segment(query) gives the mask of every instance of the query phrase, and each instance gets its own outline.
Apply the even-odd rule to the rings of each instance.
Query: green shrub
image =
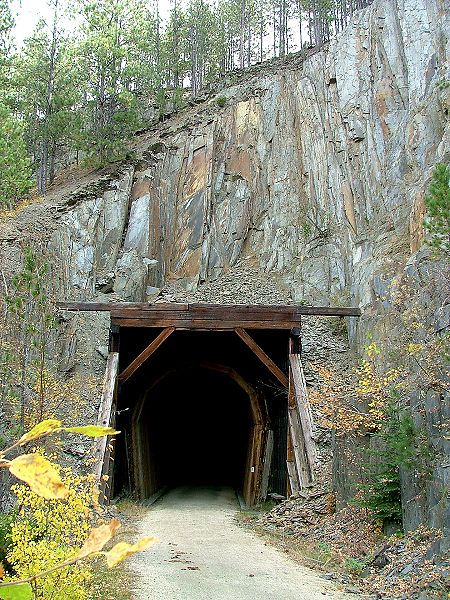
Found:
[[[353,575],[360,576],[363,572],[366,567],[366,563],[352,557],[348,557],[345,561],[344,566],[347,572]]]
[[[383,524],[392,523],[402,526],[402,505],[400,472],[401,468],[411,469],[421,467],[428,457],[429,450],[421,440],[420,433],[416,427],[411,416],[406,410],[399,407],[396,401],[392,399],[387,407],[386,418],[379,431],[373,435],[377,449],[372,449],[367,452],[374,458],[366,467],[366,482],[357,485],[361,493],[355,503],[368,509],[374,518]]]
[[[427,212],[424,222],[424,227],[428,234],[427,243],[436,250],[450,254],[450,165],[437,164],[434,170],[425,201]]]
[[[6,558],[7,555],[12,547],[11,532],[11,527],[15,519],[16,513],[13,512],[9,513],[0,513],[0,562],[9,572],[10,566]]]
[[[227,98],[223,96],[220,96],[216,98],[216,103],[219,107],[223,108],[226,104],[227,100]]]

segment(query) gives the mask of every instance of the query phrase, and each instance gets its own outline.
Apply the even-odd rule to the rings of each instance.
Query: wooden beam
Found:
[[[235,320],[242,318],[249,320],[263,320],[267,318],[276,318],[277,314],[280,320],[295,320],[302,315],[345,316],[361,317],[361,309],[354,307],[323,307],[296,305],[228,305],[206,304],[156,303],[137,303],[117,302],[105,303],[83,302],[58,302],[57,307],[62,310],[77,311],[104,311],[114,313],[118,316],[135,317],[139,318],[148,317],[153,313],[161,315],[165,314],[188,313],[191,318],[206,319],[229,318]]]
[[[287,461],[286,459],[288,478],[288,496],[297,492],[301,489],[298,477],[293,448],[290,426],[288,424],[287,439]]]
[[[154,353],[175,330],[175,327],[168,327],[161,332],[124,370],[119,376],[119,381],[121,384],[125,383],[144,362]]]
[[[312,477],[317,458],[316,442],[313,438],[313,420],[311,408],[309,402],[300,354],[290,353],[289,357],[290,365],[290,372],[292,376],[293,389],[295,398],[296,406],[300,421],[303,434],[305,448],[307,455]]]
[[[191,319],[180,320],[172,318],[160,318],[155,315],[149,315],[149,317],[139,318],[118,318],[113,314],[110,321],[120,327],[135,328],[165,328],[175,326],[177,330],[217,331],[232,331],[237,328],[254,329],[279,330],[290,330],[297,321],[278,321],[266,320],[244,321],[239,319],[233,320],[220,319],[214,320],[207,319],[203,320]]]
[[[103,383],[102,394],[99,408],[97,424],[103,426],[114,426],[114,416],[113,405],[115,401],[119,360],[119,354],[116,352],[112,352],[108,355]],[[102,475],[109,470],[109,465],[105,464],[109,459],[109,452],[107,452],[110,438],[105,436],[97,440],[95,455],[95,473],[96,479],[102,489],[103,486]]]
[[[261,483],[260,501],[265,501],[267,497],[268,490],[269,478],[271,467],[274,445],[274,434],[273,430],[268,430],[266,436],[266,444],[264,453],[263,466],[262,476]]]
[[[288,408],[288,420],[289,428],[287,465],[290,478],[291,487],[298,484],[299,488],[303,489],[311,483],[313,479],[313,474],[310,466],[309,459],[306,449],[305,438],[301,420],[297,405],[292,370],[290,367],[289,373]],[[293,470],[295,467],[296,479]]]
[[[243,328],[235,328],[235,332],[241,339],[278,380],[284,387],[288,388],[288,378],[285,374]]]

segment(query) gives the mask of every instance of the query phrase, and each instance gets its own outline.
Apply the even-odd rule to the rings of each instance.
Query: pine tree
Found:
[[[76,65],[76,61],[70,41],[58,31],[57,24],[60,12],[59,0],[52,0],[53,12],[52,24],[50,29],[43,20],[39,22],[32,36],[25,41],[23,49],[15,61],[15,86],[17,90],[17,99],[16,110],[23,115],[27,124],[27,141],[30,149],[34,156],[38,190],[42,195],[46,193],[48,183],[52,183],[55,173],[55,163],[59,149],[65,149],[73,144],[76,134],[76,115],[74,108],[80,100],[79,87],[80,79]]]
[[[101,3],[93,3],[89,0],[80,0],[78,7],[83,20],[81,28],[82,39],[79,47],[81,68],[85,78],[83,114],[84,118],[83,131],[83,149],[93,158],[101,164],[124,155],[125,140],[138,129],[140,123],[136,97],[129,88],[129,82],[135,79],[128,56],[136,51],[136,40],[129,34],[134,12],[138,6],[134,0],[105,0]]]
[[[8,100],[10,72],[10,67],[12,44],[12,32],[14,25],[14,21],[11,10],[9,0],[0,0],[0,102],[7,102]]]
[[[30,163],[24,138],[24,126],[11,112],[5,105],[0,104],[0,206],[11,208],[22,196],[28,192],[31,187],[31,172]]]
[[[450,255],[450,165],[437,164],[434,170],[428,192],[425,201],[427,211],[427,215],[424,222],[424,226],[429,235],[428,243],[438,251],[444,252]]]

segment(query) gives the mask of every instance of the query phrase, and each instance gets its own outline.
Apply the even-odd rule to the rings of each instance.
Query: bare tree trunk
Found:
[[[58,10],[59,0],[54,0],[53,24],[52,33],[52,38],[49,61],[49,68],[46,93],[46,106],[45,115],[43,120],[44,132],[41,146],[40,161],[38,176],[38,193],[45,194],[47,190],[48,168],[49,151],[48,148],[49,143],[48,138],[48,134],[46,130],[48,121],[52,114],[53,110],[53,102],[55,79],[55,69],[57,45],[57,32]]]
[[[40,146],[39,159],[39,164],[37,174],[37,186],[39,194],[45,195],[47,190],[47,178],[48,156],[48,140],[44,138],[41,142]]]
[[[160,24],[159,0],[156,0],[156,63],[158,68],[158,70],[161,63],[161,47]]]
[[[177,0],[174,0],[173,28],[173,49],[174,59],[173,82],[175,91],[179,86],[179,57],[178,19],[178,5]]]
[[[300,48],[301,50],[303,46],[302,31],[302,10],[301,1],[297,0],[297,4],[299,23],[299,40]]]
[[[241,4],[240,27],[240,36],[239,57],[239,61],[241,70],[244,66],[244,50],[245,24],[246,0],[241,0]]]
[[[262,63],[264,54],[263,48],[264,28],[264,15],[262,3],[261,2],[260,9],[260,21],[259,42],[259,59]]]
[[[276,7],[275,2],[273,5],[273,56],[276,56],[276,44],[277,36],[276,34],[277,26]]]
[[[49,171],[48,173],[50,186],[54,181],[55,177],[55,165],[57,146],[56,141],[52,140],[51,148],[49,160]]]

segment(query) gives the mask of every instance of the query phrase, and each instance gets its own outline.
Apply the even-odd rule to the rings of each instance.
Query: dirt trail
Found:
[[[140,535],[156,535],[160,541],[147,552],[135,555],[130,562],[130,567],[137,574],[133,590],[136,600],[332,600],[357,599],[356,595],[344,595],[314,572],[295,563],[281,552],[273,547],[266,545],[262,539],[239,526],[233,519],[238,507],[233,490],[226,488],[177,488],[165,496],[152,507],[139,525]]]

